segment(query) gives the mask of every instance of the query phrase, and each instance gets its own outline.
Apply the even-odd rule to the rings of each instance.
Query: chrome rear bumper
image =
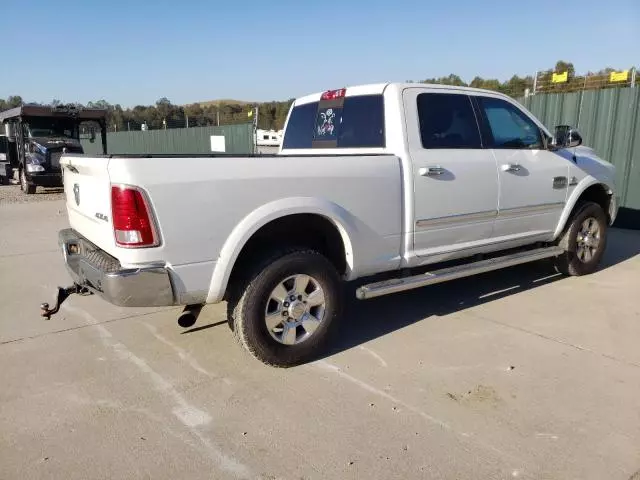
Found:
[[[74,229],[66,229],[59,232],[59,241],[65,261],[66,266],[74,282],[98,294],[113,305],[132,307],[168,306],[174,305],[174,296],[169,273],[165,266],[153,266],[137,268],[122,268],[118,261],[80,235]]]

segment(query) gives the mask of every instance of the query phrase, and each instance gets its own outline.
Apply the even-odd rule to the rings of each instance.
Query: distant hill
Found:
[[[235,105],[242,105],[253,104],[257,102],[251,102],[238,100],[228,99],[220,99],[218,100],[214,100],[199,102],[195,102],[193,103],[198,104],[203,107],[210,106],[218,106],[222,104]]]

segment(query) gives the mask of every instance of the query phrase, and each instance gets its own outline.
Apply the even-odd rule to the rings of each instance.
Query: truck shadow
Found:
[[[555,271],[552,262],[547,260],[518,266],[405,292],[364,301],[355,300],[355,290],[360,284],[348,286],[345,291],[346,301],[345,310],[342,321],[328,349],[322,356],[326,357],[363,344],[371,340],[403,328],[416,322],[435,317],[441,317],[506,297],[513,294],[534,289],[542,286],[566,279]],[[612,229],[609,234],[607,247],[600,271],[610,268],[640,254],[640,232],[634,231]]]

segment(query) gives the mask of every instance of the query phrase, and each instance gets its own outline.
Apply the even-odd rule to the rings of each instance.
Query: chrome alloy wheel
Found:
[[[591,261],[598,249],[601,239],[601,232],[597,219],[590,217],[584,220],[577,234],[576,241],[577,245],[576,254],[579,260],[584,263]]]
[[[274,288],[269,297],[265,310],[265,323],[270,335],[277,341],[285,345],[292,345],[300,343],[310,338],[324,320],[326,307],[324,291],[317,280],[310,276],[302,274],[296,274],[283,280]]]

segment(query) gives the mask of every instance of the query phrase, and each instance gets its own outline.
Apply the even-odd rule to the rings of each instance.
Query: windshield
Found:
[[[39,120],[31,121],[28,124],[29,137],[60,137],[78,139],[78,128],[73,122],[56,120]]]

